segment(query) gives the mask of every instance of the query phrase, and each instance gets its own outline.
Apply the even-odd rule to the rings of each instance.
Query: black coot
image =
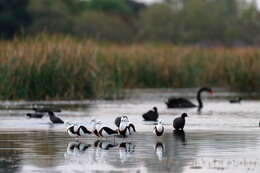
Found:
[[[183,130],[183,129],[185,125],[185,117],[187,117],[189,116],[185,113],[184,113],[179,117],[175,118],[173,122],[173,127],[177,130]]]

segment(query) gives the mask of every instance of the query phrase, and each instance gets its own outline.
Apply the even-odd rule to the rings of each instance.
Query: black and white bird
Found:
[[[105,126],[103,126],[99,131],[99,135],[102,137],[107,137],[114,136],[118,135],[118,134],[117,130],[114,130],[109,127]]]
[[[153,110],[150,110],[142,115],[145,121],[156,121],[157,120],[159,116],[158,112],[157,107],[153,107]]]
[[[164,133],[164,128],[163,124],[161,120],[159,120],[156,126],[155,126],[153,131],[155,135],[160,136],[162,136]]]
[[[68,132],[69,136],[74,137],[79,137],[80,136],[78,132],[78,127],[76,123],[68,122],[70,121],[65,121],[65,125],[67,130],[67,134]]]
[[[184,113],[179,117],[175,118],[173,122],[173,127],[177,130],[183,130],[183,129],[185,125],[185,117],[187,117],[189,116],[185,113]]]
[[[79,124],[78,127],[78,133],[80,137],[84,137],[89,136],[93,133],[92,132],[85,124]]]
[[[124,137],[127,137],[129,135],[128,124],[128,120],[124,117],[122,117],[121,120],[120,125],[118,129],[118,134]]]
[[[65,122],[63,120],[56,116],[55,115],[55,114],[51,111],[48,112],[50,120],[53,124],[62,124]]]
[[[126,119],[127,123],[127,128],[129,132],[129,135],[131,135],[136,132],[136,131],[135,127],[133,123],[128,120],[130,119]]]
[[[130,121],[129,120],[127,116],[120,116],[116,118],[114,122],[117,127],[119,128],[121,121],[122,117],[127,123],[127,128],[130,136],[131,135],[135,132],[136,132],[136,130],[134,124]]]
[[[128,119],[128,117],[124,115],[125,116],[120,116],[116,117],[116,120],[115,118],[114,122],[117,127],[119,127],[121,122],[121,118],[124,117],[126,119]]]
[[[101,137],[101,134],[100,136],[99,132],[101,128],[101,123],[103,122],[99,121],[96,121],[96,119],[92,119],[91,121],[92,127],[92,133],[97,137]]]

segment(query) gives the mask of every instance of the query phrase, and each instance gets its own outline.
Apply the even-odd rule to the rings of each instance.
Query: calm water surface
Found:
[[[126,94],[126,100],[102,101],[71,101],[49,102],[27,102],[23,101],[15,102],[1,102],[0,119],[0,172],[17,172],[21,173],[36,172],[74,172],[78,173],[85,172],[149,172],[204,173],[229,173],[260,172],[260,130],[259,126],[260,114],[260,101],[248,99],[243,101],[239,104],[229,104],[228,99],[240,94],[230,93],[220,90],[213,96],[203,95],[205,108],[200,112],[195,109],[168,109],[163,102],[171,95],[188,97],[195,101],[194,89],[188,90],[137,90]],[[115,128],[113,122],[115,117],[124,114],[135,124],[138,132],[127,139],[117,138],[98,139],[93,137],[78,139],[71,138],[66,134],[64,125],[51,125],[47,115],[41,119],[29,119],[24,116],[35,105],[50,105],[63,108],[63,112],[56,114],[64,120],[87,122],[93,117],[102,120],[104,124]],[[141,115],[156,105],[166,128],[166,134],[162,137],[155,137],[152,132],[155,123],[149,122],[144,122]],[[183,112],[187,112],[189,116],[185,128],[185,133],[173,133],[172,122],[175,117],[179,116]]]

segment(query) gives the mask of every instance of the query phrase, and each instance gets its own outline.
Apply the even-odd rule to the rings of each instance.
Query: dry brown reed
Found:
[[[35,37],[29,38],[21,38],[10,41],[0,41],[0,79],[1,83],[0,88],[0,94],[3,99],[78,99],[96,97],[104,97],[109,98],[120,96],[120,89],[125,88],[148,88],[171,87],[198,87],[204,85],[216,87],[226,87],[237,90],[246,91],[256,91],[260,88],[258,83],[260,75],[260,50],[255,47],[231,48],[219,47],[207,49],[195,46],[179,46],[168,44],[151,44],[145,43],[141,44],[123,45],[107,43],[100,43],[90,40],[80,40],[67,36],[41,34]]]

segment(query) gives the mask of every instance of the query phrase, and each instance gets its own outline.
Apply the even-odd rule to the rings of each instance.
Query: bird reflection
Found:
[[[72,141],[74,142],[69,142],[67,148],[67,154],[72,155],[76,155],[85,153],[86,150],[92,146],[90,144],[86,144],[79,141]]]
[[[160,161],[163,160],[164,155],[165,151],[165,147],[163,143],[159,142],[157,142],[154,147],[154,150],[156,155]]]
[[[119,144],[119,156],[122,163],[128,160],[132,155],[133,152],[134,154],[135,150],[135,145],[133,143],[129,142],[123,142]]]
[[[111,159],[111,155],[115,154],[115,156],[119,156],[119,161],[124,162],[128,160],[132,157],[132,155],[135,151],[135,145],[130,142],[115,143],[113,140],[113,142],[108,140],[97,140],[95,141],[94,141],[93,145],[84,143],[85,142],[77,141],[69,142],[68,144],[66,153],[63,155],[70,160],[80,162],[84,161],[85,163],[89,162],[90,163],[95,162],[99,162],[108,161]]]
[[[108,140],[96,140],[94,143],[94,145],[97,149],[97,147],[103,150],[108,150],[113,148],[117,146],[119,144],[115,144],[115,143]]]
[[[174,136],[176,140],[181,141],[183,144],[184,146],[186,143],[185,133],[184,130],[174,130],[173,132],[173,136]]]

